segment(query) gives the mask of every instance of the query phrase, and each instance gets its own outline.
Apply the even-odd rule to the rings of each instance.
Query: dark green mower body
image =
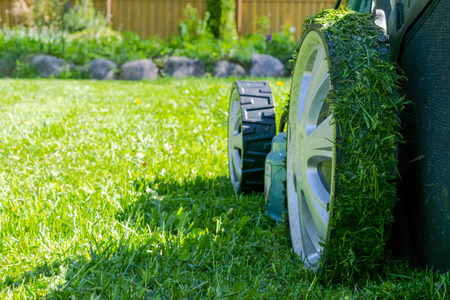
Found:
[[[432,266],[442,271],[450,271],[450,200],[448,194],[450,187],[450,106],[450,45],[449,41],[450,23],[450,0],[415,0],[413,1],[400,1],[394,6],[389,23],[390,54],[403,71],[407,80],[402,82],[401,89],[410,104],[406,105],[401,117],[402,123],[402,135],[405,142],[399,145],[399,165],[400,179],[397,185],[397,192],[401,201],[397,207],[396,225],[392,240],[402,242],[395,245],[398,250],[409,249],[407,254],[422,265]]]

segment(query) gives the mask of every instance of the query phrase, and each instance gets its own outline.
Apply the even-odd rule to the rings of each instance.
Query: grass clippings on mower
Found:
[[[382,41],[382,30],[374,24],[372,15],[345,10],[324,10],[308,20],[304,24],[318,24],[324,32],[326,41],[329,47],[330,77],[334,85],[327,96],[338,130],[336,139],[337,157],[335,180],[335,195],[330,206],[330,237],[324,244],[323,276],[325,280],[354,283],[360,282],[372,277],[384,267],[389,258],[385,247],[388,240],[393,219],[393,209],[397,199],[394,185],[397,174],[396,170],[397,160],[395,154],[396,145],[401,141],[399,132],[400,124],[399,115],[404,105],[404,98],[399,95],[399,82],[402,78],[397,67],[390,62],[387,48]]]

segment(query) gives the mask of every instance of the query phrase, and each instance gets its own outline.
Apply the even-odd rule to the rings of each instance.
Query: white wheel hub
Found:
[[[298,54],[293,76],[290,98],[287,155],[287,193],[290,228],[294,250],[313,270],[317,270],[318,262],[322,249],[321,242],[327,240],[329,214],[328,209],[334,190],[335,149],[336,129],[328,104],[324,101],[331,87],[329,72],[329,62],[327,58],[326,44],[321,36],[315,31],[310,31],[303,40]]]

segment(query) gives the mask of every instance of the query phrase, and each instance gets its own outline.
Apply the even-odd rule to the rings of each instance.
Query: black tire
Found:
[[[228,151],[230,180],[236,193],[242,192],[247,193],[254,191],[261,192],[264,188],[264,177],[265,159],[271,148],[271,142],[276,133],[274,100],[270,85],[267,81],[235,81],[231,89],[228,119]]]

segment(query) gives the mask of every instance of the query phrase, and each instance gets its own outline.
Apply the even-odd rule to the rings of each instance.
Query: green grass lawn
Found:
[[[306,269],[291,249],[287,222],[276,224],[265,213],[263,196],[257,195],[236,197],[228,180],[227,149],[227,118],[228,96],[232,79],[163,79],[153,82],[112,82],[41,80],[0,80],[0,299],[42,298],[47,299],[197,299],[205,298],[262,299],[385,298],[431,299],[448,297],[450,285],[449,276],[425,270],[414,270],[400,263],[394,272],[381,274],[364,286],[345,286],[322,282]],[[272,84],[280,113],[288,88],[288,79],[272,79]]]

